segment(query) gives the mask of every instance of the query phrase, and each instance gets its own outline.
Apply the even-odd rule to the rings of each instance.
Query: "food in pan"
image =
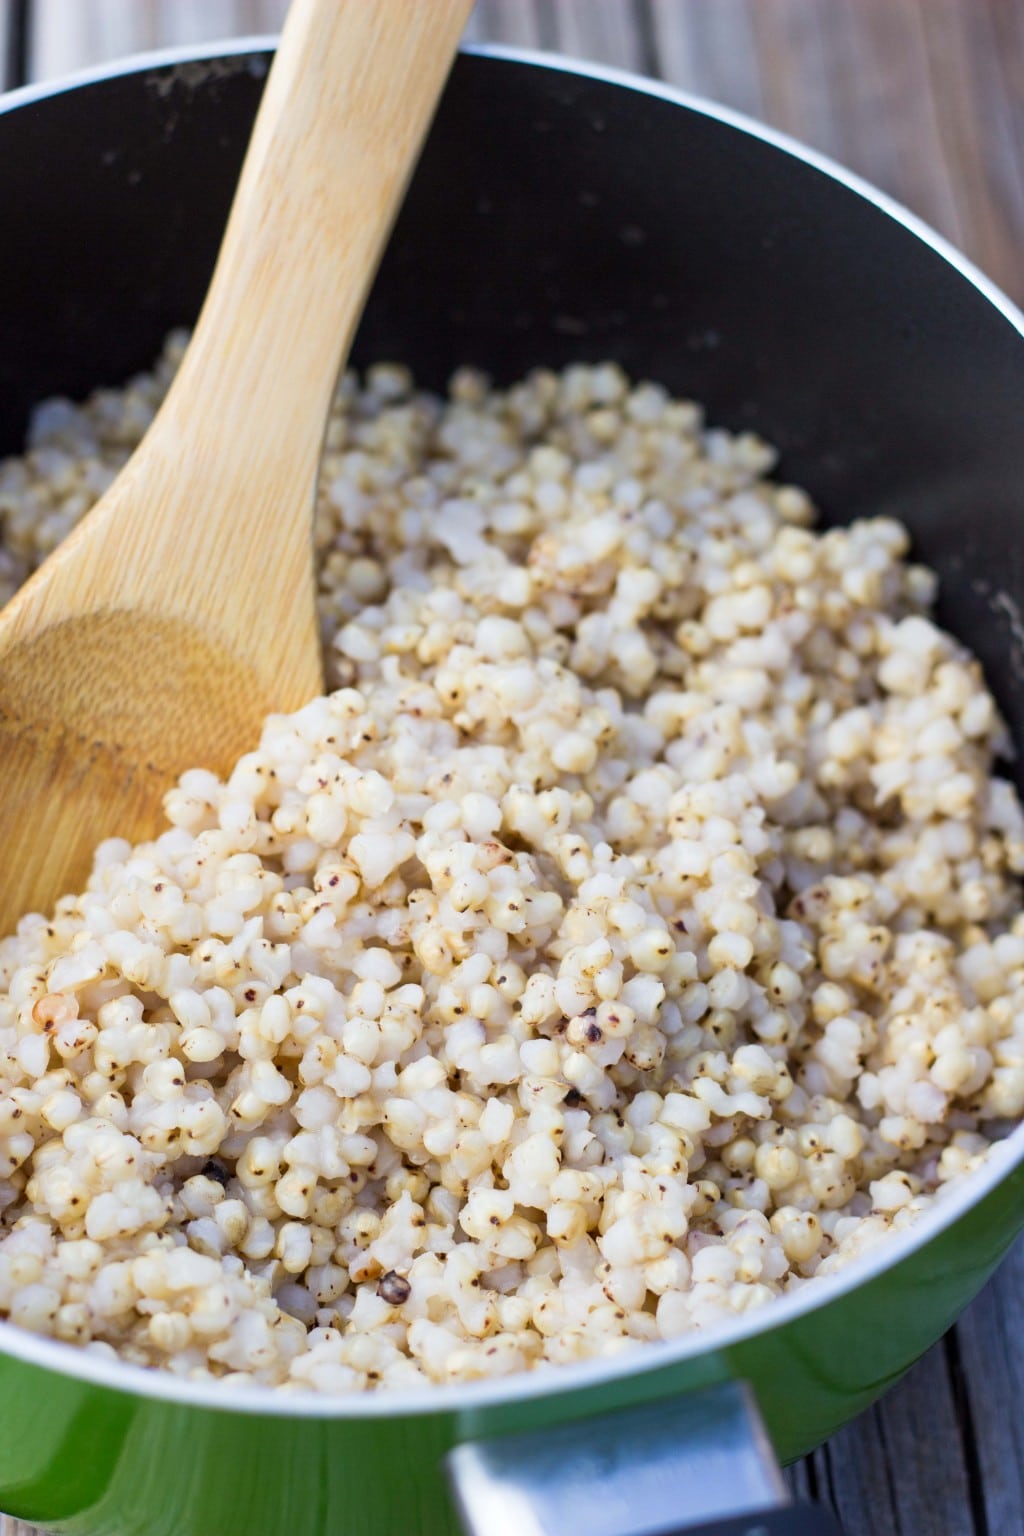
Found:
[[[465,369],[440,400],[391,364],[344,378],[328,428],[315,537],[329,695],[275,718],[225,779],[197,767],[167,796],[168,827],[150,844],[104,843],[88,886],[0,944],[0,1311],[21,1327],[172,1372],[330,1394],[481,1377],[595,1356],[704,1328],[826,1276],[927,1211],[1024,1111],[1024,820],[1014,788],[993,769],[1011,746],[975,660],[930,618],[936,584],[889,517],[818,532],[807,495],[771,479],[774,452],[755,436],[706,428],[700,408],[606,364],[536,372],[506,390]],[[0,466],[3,580],[11,592],[100,494],[146,428],[184,346],[176,335],[151,376],[36,412],[27,453]]]

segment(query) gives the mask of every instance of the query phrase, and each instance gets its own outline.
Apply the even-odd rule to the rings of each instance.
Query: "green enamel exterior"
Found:
[[[324,1536],[446,1536],[457,1529],[439,1463],[453,1443],[572,1419],[665,1397],[733,1376],[752,1382],[779,1456],[788,1461],[811,1449],[874,1400],[942,1334],[989,1276],[1024,1222],[1024,1165],[1018,1165],[977,1206],[891,1268],[810,1310],[735,1344],[680,1361],[655,1362],[672,1347],[637,1354],[634,1373],[602,1384],[560,1390],[555,1369],[544,1394],[505,1404],[363,1419],[279,1417],[213,1410],[113,1391],[0,1354],[0,1507],[28,1522],[90,1536]]]

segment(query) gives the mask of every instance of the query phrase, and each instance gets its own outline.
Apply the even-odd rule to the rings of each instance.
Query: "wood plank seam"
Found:
[[[954,1328],[945,1337],[942,1343],[945,1360],[951,1383],[961,1434],[964,1461],[967,1474],[971,1514],[977,1536],[989,1536],[989,1531],[976,1428],[968,1392],[958,1330]]]
[[[31,16],[30,11],[31,0],[8,0],[4,20],[2,88],[6,90],[14,89],[26,83],[29,77],[30,35]]]

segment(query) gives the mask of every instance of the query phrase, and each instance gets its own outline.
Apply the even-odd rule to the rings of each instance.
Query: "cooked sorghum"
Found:
[[[344,379],[329,426],[317,518],[319,596],[331,693],[291,716],[274,718],[226,780],[194,769],[166,799],[169,827],[151,844],[104,843],[88,887],[0,944],[0,1310],[21,1327],[175,1373],[330,1393],[500,1374],[702,1329],[825,1275],[925,1211],[1024,1111],[1024,820],[1014,791],[992,768],[1009,743],[975,660],[928,618],[936,583],[888,517],[818,534],[806,495],[769,480],[774,453],[757,437],[706,429],[699,408],[607,365],[536,373],[504,392],[465,370],[442,402],[393,365]],[[173,337],[153,376],[37,412],[27,453],[0,466],[1,580],[11,592],[102,492],[148,424],[184,346]]]

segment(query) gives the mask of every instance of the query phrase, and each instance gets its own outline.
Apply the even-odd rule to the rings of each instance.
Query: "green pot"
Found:
[[[777,1455],[787,1461],[807,1452],[878,1397],[946,1330],[992,1272],[1024,1221],[1024,1137],[1018,1132],[990,1168],[972,1178],[906,1234],[891,1239],[840,1274],[702,1337],[641,1349],[612,1363],[556,1368],[497,1383],[328,1402],[310,1397],[278,1398],[264,1391],[201,1388],[128,1366],[117,1366],[5,1327],[0,1358],[0,1506],[26,1521],[87,1536],[281,1536],[294,1532],[358,1536],[445,1536],[458,1530],[441,1459],[456,1444],[558,1425],[683,1394],[733,1379],[750,1381]]]
[[[980,655],[1018,740],[1024,733],[1024,688],[1013,626],[1024,591],[1013,523],[1024,478],[1024,321],[1001,295],[909,215],[826,162],[754,124],[642,81],[496,50],[461,56],[368,310],[355,357],[405,356],[427,384],[469,359],[507,378],[535,363],[607,356],[707,402],[714,421],[757,429],[783,447],[783,468],[835,516],[895,510],[945,580],[945,619]],[[0,1325],[0,1506],[24,1520],[89,1536],[439,1536],[458,1528],[442,1458],[459,1444],[545,1430],[588,1478],[598,1424],[555,1439],[554,1427],[613,1412],[625,1445],[638,1408],[740,1380],[750,1382],[778,1457],[801,1456],[870,1403],[946,1330],[991,1273],[1024,1222],[1024,1131],[1018,1130],[918,1223],[834,1276],[713,1331],[598,1362],[490,1383],[335,1401],[193,1384],[112,1362]],[[267,46],[245,44],[214,57],[162,56],[0,100],[0,194],[8,214],[0,261],[0,452],[17,448],[29,405],[46,395],[117,382],[155,357],[165,330],[196,315],[265,73]]]

